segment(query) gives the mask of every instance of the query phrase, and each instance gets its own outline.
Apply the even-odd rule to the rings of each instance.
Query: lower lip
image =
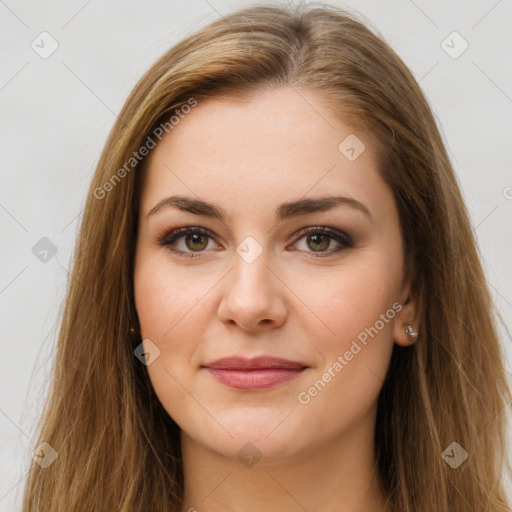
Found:
[[[306,368],[298,369],[278,369],[244,370],[230,370],[224,369],[206,368],[212,376],[222,383],[232,388],[244,390],[257,390],[268,389],[288,381],[296,377],[303,372]]]

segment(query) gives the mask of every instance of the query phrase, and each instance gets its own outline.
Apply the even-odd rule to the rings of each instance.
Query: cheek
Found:
[[[140,264],[135,264],[134,281],[135,305],[140,325],[142,339],[149,339],[159,348],[159,356],[147,369],[154,388],[164,405],[186,398],[179,384],[190,381],[190,373],[196,363],[197,354],[204,342],[206,329],[215,312],[209,305],[209,295],[219,276],[201,273],[199,266],[179,269],[173,268],[163,254],[157,256],[145,256],[139,260]]]
[[[158,264],[152,266],[146,264],[136,269],[134,281],[135,305],[141,328],[141,333],[143,338],[159,338],[162,331],[167,323],[169,329],[169,323],[173,321],[168,315],[173,309],[169,301],[168,291],[172,287],[172,283],[166,281],[169,279],[159,271]]]
[[[401,308],[396,301],[398,297],[400,272],[399,265],[392,266],[382,255],[367,254],[359,256],[358,261],[339,269],[324,278],[316,279],[310,276],[301,280],[305,287],[298,291],[299,296],[308,297],[308,305],[315,314],[304,328],[308,330],[317,352],[321,354],[320,363],[310,383],[311,394],[305,389],[304,401],[314,401],[320,412],[325,404],[331,403],[340,412],[348,410],[358,402],[362,412],[376,398],[386,375],[394,343],[392,335],[396,315]],[[314,337],[313,323],[319,330],[319,335]]]
[[[158,347],[159,355],[146,367],[153,389],[159,400],[171,417],[181,425],[183,411],[190,410],[199,415],[200,411],[194,410],[194,404],[185,390],[188,386],[191,358],[196,346],[195,339],[199,339],[194,329],[199,329],[201,321],[192,321],[195,310],[193,306],[201,299],[200,287],[188,286],[180,272],[170,272],[166,263],[160,259],[148,257],[135,266],[134,279],[135,304],[140,325],[142,339],[149,339]]]
[[[377,254],[367,254],[362,256],[356,255],[351,262],[328,273],[304,273],[302,278],[295,280],[294,289],[299,297],[303,297],[306,304],[319,320],[322,320],[329,339],[342,340],[352,339],[365,329],[375,324],[379,319],[381,314],[386,314],[398,297],[400,273],[399,264],[394,266]],[[394,317],[396,313],[393,309],[388,316]],[[385,331],[389,329],[389,323],[386,323]]]
[[[170,270],[168,262],[161,258],[147,259],[135,268],[134,281],[135,305],[141,326],[141,334],[146,337],[153,337],[161,341],[165,338],[172,337],[172,331],[177,329],[183,318],[187,322],[190,315],[194,316],[194,310],[208,290],[208,280],[198,277],[192,278],[183,272]]]

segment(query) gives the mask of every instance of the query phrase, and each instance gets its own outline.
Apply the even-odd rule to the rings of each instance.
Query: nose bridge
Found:
[[[222,320],[235,322],[247,329],[271,322],[275,324],[281,324],[286,315],[286,306],[275,276],[269,267],[271,251],[263,248],[260,244],[253,239],[246,239],[239,244],[236,250],[237,254],[233,257],[233,268],[224,286],[224,294],[219,310],[219,314]]]
[[[245,240],[239,244],[236,250],[237,253],[233,262],[234,267],[233,269],[229,288],[231,293],[236,295],[236,299],[246,302],[248,306],[252,296],[252,302],[261,304],[267,301],[271,295],[272,284],[270,282],[272,274],[269,270],[268,266],[269,262],[269,250],[265,249],[259,244],[256,246],[254,241],[250,240]]]

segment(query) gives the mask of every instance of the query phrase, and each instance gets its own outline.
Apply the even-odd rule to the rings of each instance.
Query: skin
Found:
[[[397,211],[391,191],[379,175],[365,133],[357,133],[368,149],[352,162],[337,147],[353,131],[329,110],[327,100],[320,93],[284,87],[261,90],[248,101],[214,98],[199,103],[150,154],[141,200],[134,275],[135,301],[145,348],[150,340],[161,352],[147,367],[154,390],[167,412],[180,425],[185,477],[185,495],[182,511],[281,511],[351,512],[387,510],[373,455],[377,398],[387,371],[394,342],[405,347],[415,341],[403,330],[410,323],[419,331],[417,302],[409,282],[402,283],[403,247]],[[294,379],[263,391],[238,391],[219,383],[202,365],[233,354],[249,357],[265,354],[301,362],[309,367]],[[402,308],[362,348],[307,404],[299,403],[298,394],[307,390],[348,350],[361,332],[373,325],[396,301]],[[372,218],[346,205],[277,222],[273,212],[283,202],[330,195],[345,195],[364,203]],[[180,194],[217,204],[229,214],[227,222],[169,207],[147,214],[163,197]],[[333,238],[321,239],[318,246],[306,235],[295,236],[300,228],[327,226],[352,236],[354,245],[333,253],[341,244]],[[183,235],[170,246],[159,246],[158,237],[183,226],[202,226],[216,236],[188,240]],[[250,264],[235,250],[250,235],[259,243],[263,252]],[[252,466],[237,455],[248,442],[253,444],[261,458]],[[198,256],[193,258],[171,252],[171,247]]]

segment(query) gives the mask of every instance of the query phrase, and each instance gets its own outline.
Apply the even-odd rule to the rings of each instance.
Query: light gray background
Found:
[[[90,0],[37,2],[0,0],[0,43],[3,50],[0,71],[1,134],[2,148],[1,161],[0,216],[2,257],[0,269],[0,303],[2,310],[2,355],[0,363],[0,511],[17,510],[31,454],[33,432],[54,353],[58,317],[65,290],[68,269],[87,188],[108,133],[130,90],[155,60],[177,41],[213,20],[251,2],[215,0],[126,2]],[[455,1],[395,0],[386,2],[367,0],[336,3],[364,14],[410,67],[426,94],[438,120],[464,194],[481,248],[489,286],[508,327],[512,332],[512,277],[510,269],[512,250],[512,68],[512,4],[510,0]],[[468,42],[469,48],[456,59],[447,54],[441,43],[455,30]],[[56,51],[44,60],[30,45],[45,30],[59,43]],[[31,249],[43,237],[47,237],[57,246],[57,254],[45,263],[36,258]],[[508,372],[512,365],[512,343],[501,329]],[[460,49],[460,41],[445,43]]]

